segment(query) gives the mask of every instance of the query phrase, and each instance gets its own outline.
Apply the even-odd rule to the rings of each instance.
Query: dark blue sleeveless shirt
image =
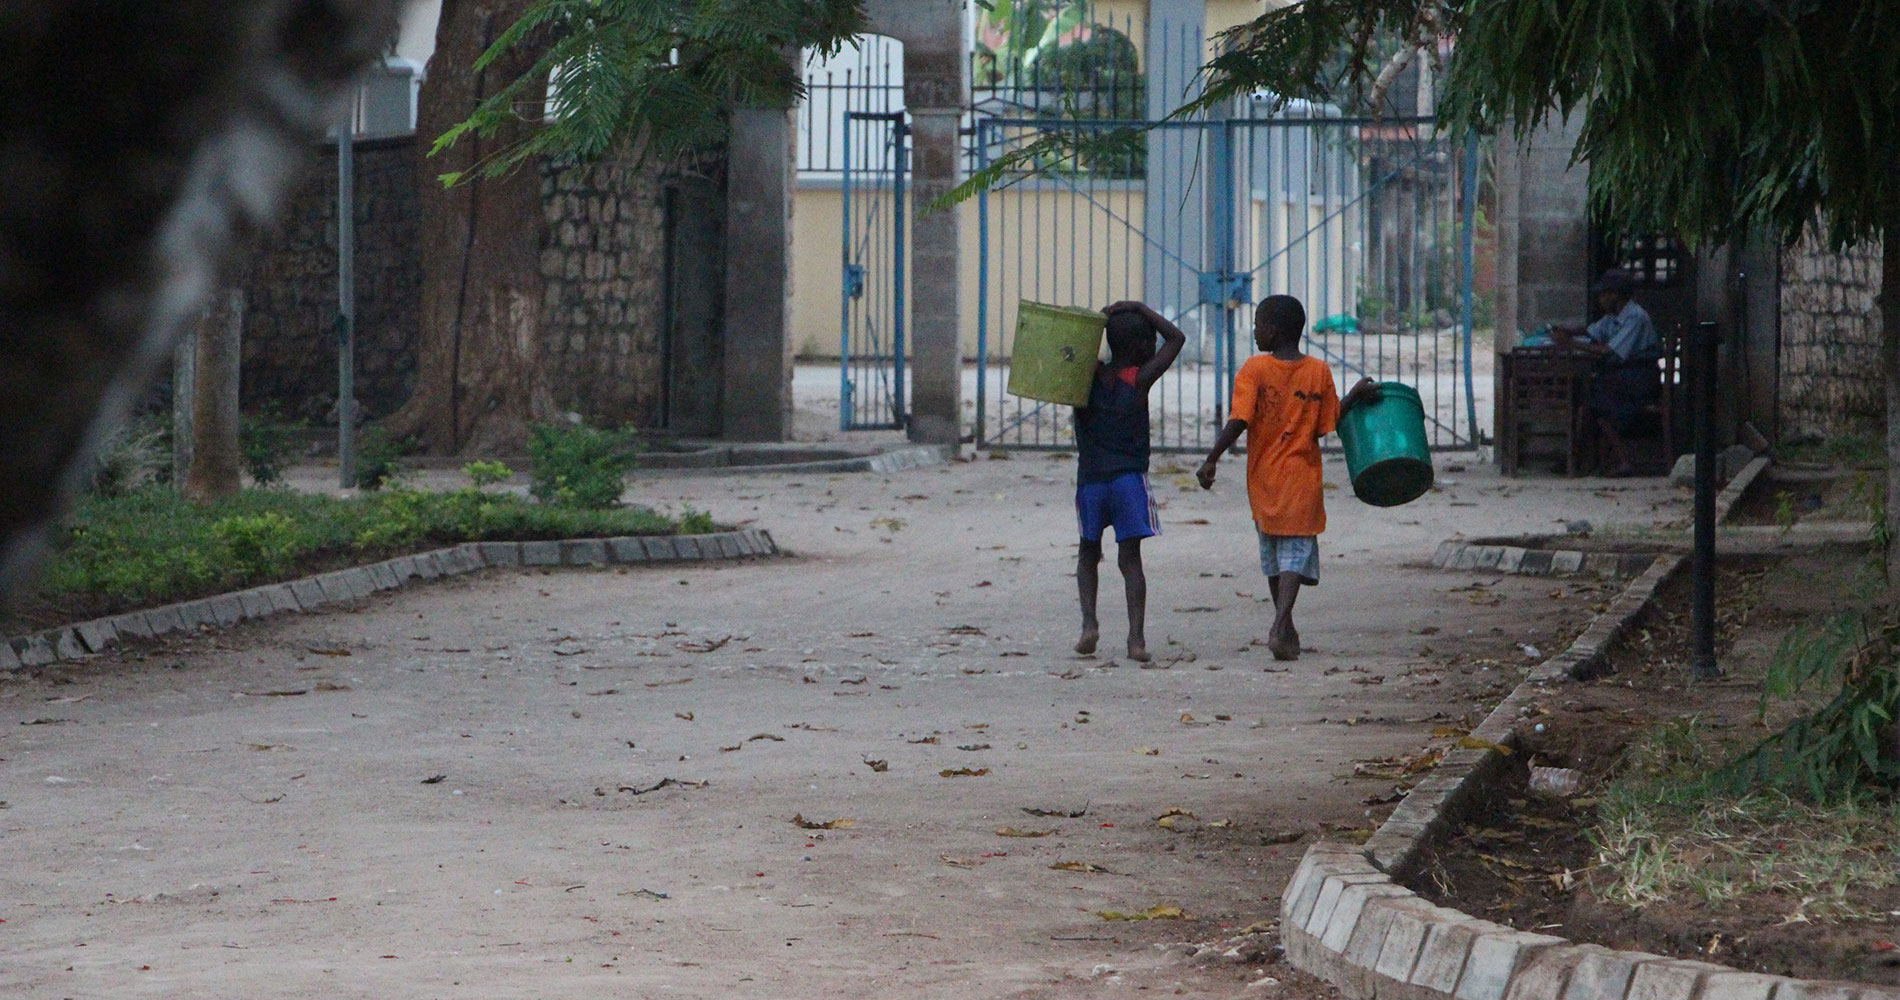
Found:
[[[1124,474],[1148,472],[1150,449],[1150,428],[1149,407],[1144,393],[1123,379],[1123,372],[1101,364],[1092,383],[1088,406],[1075,409],[1075,429],[1078,453],[1078,484],[1106,483]]]

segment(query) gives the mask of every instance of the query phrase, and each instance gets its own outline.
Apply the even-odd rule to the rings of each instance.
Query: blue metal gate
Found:
[[[1240,362],[1253,353],[1251,305],[1268,294],[1300,297],[1310,317],[1305,351],[1330,363],[1342,390],[1362,375],[1414,385],[1422,396],[1434,448],[1470,447],[1477,427],[1471,368],[1471,207],[1474,160],[1468,146],[1438,134],[1430,118],[1349,118],[1312,105],[1271,113],[1263,100],[1221,120],[1148,122],[992,116],[975,121],[974,161],[984,166],[1052,128],[1134,137],[1126,144],[1083,144],[1079,154],[979,196],[978,350],[975,439],[983,446],[1072,448],[1069,409],[1010,396],[1005,388],[1018,300],[1096,308],[1121,298],[1143,299],[1186,332],[1189,347],[1152,393],[1153,441],[1157,450],[1205,451],[1226,418],[1229,387]]]
[[[900,429],[906,425],[906,177],[909,165],[908,132],[903,112],[848,112],[844,117],[842,184],[843,280],[840,323],[840,425],[843,430]]]

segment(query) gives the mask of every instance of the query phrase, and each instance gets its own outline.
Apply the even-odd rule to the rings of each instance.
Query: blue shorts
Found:
[[[1162,534],[1157,506],[1145,473],[1126,473],[1106,483],[1079,484],[1076,493],[1076,507],[1079,532],[1083,541],[1100,542],[1106,528],[1112,525],[1118,542],[1132,541]]]
[[[1258,532],[1260,560],[1262,573],[1272,578],[1284,573],[1297,573],[1305,585],[1317,585],[1319,573],[1317,536],[1276,536]]]

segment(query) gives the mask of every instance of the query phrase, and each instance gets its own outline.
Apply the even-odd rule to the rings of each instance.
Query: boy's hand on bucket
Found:
[[[1215,482],[1217,466],[1216,462],[1210,459],[1202,463],[1196,471],[1195,475],[1202,489],[1209,490]]]
[[[1362,403],[1375,403],[1382,397],[1376,381],[1369,377],[1362,377],[1352,388],[1342,402],[1341,409],[1345,410]]]

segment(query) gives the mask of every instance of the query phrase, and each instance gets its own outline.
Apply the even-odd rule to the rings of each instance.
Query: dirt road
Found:
[[[1469,472],[1409,508],[1378,512],[1334,492],[1321,588],[1302,597],[1303,660],[1274,665],[1260,646],[1268,620],[1236,463],[1211,495],[1158,468],[1167,534],[1147,547],[1154,668],[1075,654],[1069,465],[1021,454],[903,475],[639,480],[631,498],[765,525],[796,558],[716,568],[493,573],[389,595],[348,611],[292,617],[129,651],[70,668],[0,677],[0,992],[11,997],[1090,997],[1137,989],[1215,997],[1312,995],[1318,988],[1273,965],[1267,922],[1303,844],[1328,827],[1365,827],[1389,809],[1362,804],[1392,784],[1349,778],[1356,760],[1408,752],[1515,681],[1527,653],[1588,619],[1594,592],[1555,581],[1439,573],[1420,567],[1438,541],[1452,535],[1548,530],[1564,518],[1646,523],[1678,516],[1676,493],[1649,486],[1508,482]],[[1122,640],[1119,581],[1104,568],[1104,652]],[[1178,907],[1185,919],[1107,920],[1159,906]]]

